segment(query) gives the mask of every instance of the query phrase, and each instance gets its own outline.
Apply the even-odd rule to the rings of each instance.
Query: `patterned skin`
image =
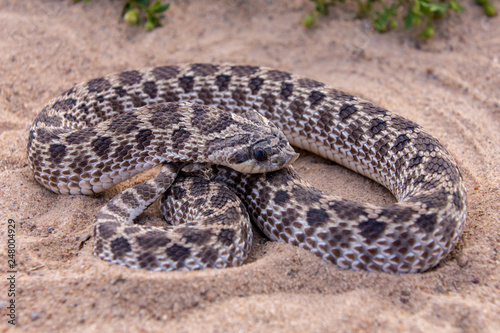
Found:
[[[160,110],[155,105],[166,102],[203,104],[251,120],[250,110],[256,110],[282,130],[291,144],[323,156],[370,178],[388,188],[399,202],[385,207],[364,204],[325,194],[302,181],[291,167],[263,174],[245,174],[226,168],[227,162],[202,173],[232,189],[241,199],[255,222],[271,239],[298,245],[343,268],[393,272],[420,272],[434,267],[450,252],[460,237],[466,219],[466,192],[462,177],[454,159],[438,141],[413,122],[352,95],[330,88],[319,82],[282,71],[252,66],[194,64],[159,67],[110,75],[77,85],[50,102],[37,118],[30,132],[28,147],[28,158],[37,180],[45,186],[59,193],[91,193],[100,191],[141,171],[166,161],[160,158],[163,149],[183,151],[194,159],[180,158],[169,162],[192,162],[195,158],[209,156],[208,150],[199,151],[205,142],[221,138],[189,140],[186,134],[178,129],[164,135],[137,125],[137,108]],[[136,206],[137,191],[133,189],[127,196],[116,200],[113,214],[101,211],[97,229],[96,255],[130,266],[162,270],[229,266],[239,264],[245,260],[229,260],[222,265],[206,258],[228,258],[223,245],[229,238],[238,245],[241,239],[220,236],[222,240],[206,247],[213,237],[208,237],[189,221],[183,221],[192,229],[179,233],[183,243],[169,236],[159,239],[148,234],[147,242],[140,241],[148,231],[130,232],[130,238],[119,241],[126,224]],[[184,130],[215,132],[214,128],[226,126],[225,118],[215,117],[213,121],[198,121],[195,112],[183,120]],[[172,181],[181,165],[164,165],[158,177],[148,185],[155,190]],[[165,112],[160,111],[146,121],[154,126],[155,122],[171,122]],[[232,235],[242,235],[240,225],[231,222]],[[232,155],[231,163],[245,158],[245,153]],[[231,145],[245,145],[245,140],[231,141]],[[99,232],[99,223],[113,223]],[[224,228],[219,227],[210,234],[219,235]],[[76,134],[66,134],[68,128],[76,129]],[[205,266],[192,263],[202,261],[211,262]],[[290,153],[286,162],[296,158]],[[167,144],[158,143],[158,136]],[[158,247],[158,254],[149,254]],[[260,154],[246,153],[255,158]],[[83,147],[84,139],[90,143]],[[151,157],[150,152],[160,153]],[[107,132],[99,131],[104,126]],[[193,162],[208,162],[202,159]]]

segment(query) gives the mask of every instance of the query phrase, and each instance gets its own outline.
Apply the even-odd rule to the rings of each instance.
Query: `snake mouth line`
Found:
[[[252,160],[247,161],[240,164],[235,169],[233,165],[225,165],[241,173],[249,174],[266,173],[276,171],[285,168],[289,166],[299,157],[299,153],[290,153],[283,156],[278,157],[270,163],[268,163],[265,165],[261,165],[257,164]]]
[[[282,168],[284,168],[288,167],[292,164],[299,158],[300,154],[301,153],[295,153],[295,155],[291,155],[290,158],[291,159],[287,162],[285,164]]]
[[[286,168],[296,161],[300,155],[299,153],[293,152],[294,153],[289,153],[284,156],[278,157],[273,160],[272,159],[271,165],[267,170],[263,170],[262,173],[272,172],[275,171]]]

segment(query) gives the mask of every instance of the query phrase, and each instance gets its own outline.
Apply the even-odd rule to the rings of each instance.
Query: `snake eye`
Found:
[[[254,151],[254,156],[257,161],[262,161],[260,162],[267,160],[267,154],[264,150],[260,148],[256,148]]]

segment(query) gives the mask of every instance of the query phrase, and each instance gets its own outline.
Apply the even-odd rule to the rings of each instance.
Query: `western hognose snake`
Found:
[[[110,75],[79,84],[52,100],[35,119],[28,140],[28,159],[37,181],[57,193],[97,193],[158,164],[164,164],[156,178],[126,190],[110,201],[98,214],[95,227],[95,253],[101,258],[129,266],[155,270],[192,269],[241,265],[247,257],[252,237],[248,215],[270,239],[300,246],[343,268],[393,272],[419,272],[434,267],[449,253],[460,237],[466,218],[466,192],[462,177],[454,159],[438,141],[413,122],[361,99],[328,87],[319,82],[282,71],[252,66],[194,64],[159,67]],[[311,151],[366,176],[383,185],[393,193],[398,202],[384,207],[361,203],[324,193],[302,181],[289,164],[297,157],[277,130],[254,113],[253,108],[280,128],[292,145]],[[132,220],[165,191],[161,210],[172,226],[152,227],[134,225]]]

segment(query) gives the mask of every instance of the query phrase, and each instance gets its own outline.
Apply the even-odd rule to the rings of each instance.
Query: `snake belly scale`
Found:
[[[134,187],[121,194],[101,210],[96,221],[96,254],[108,260],[134,267],[162,270],[233,266],[242,264],[248,251],[252,233],[238,223],[222,221],[218,227],[205,223],[206,231],[186,220],[192,208],[174,201],[169,206],[185,207],[183,214],[167,217],[179,225],[156,229],[132,225],[131,220],[165,187],[175,199],[191,193],[197,204],[223,206],[221,202],[234,205],[219,216],[247,214],[270,239],[303,247],[324,259],[346,269],[393,272],[422,272],[435,266],[451,251],[461,235],[466,218],[466,190],[458,166],[449,152],[420,126],[409,120],[357,97],[326,86],[320,82],[282,71],[253,66],[192,64],[158,67],[104,76],[75,86],[50,102],[33,122],[28,141],[28,160],[38,182],[57,193],[92,193],[101,191],[157,164],[165,163],[157,177],[144,184],[142,190],[150,189],[154,194],[144,196]],[[374,180],[390,190],[399,202],[383,207],[356,202],[319,191],[302,180],[289,164],[295,157],[284,144],[277,144],[278,149],[288,151],[272,168],[253,170],[262,174],[240,173],[228,160],[236,161],[242,154],[228,148],[224,158],[200,158],[199,145],[203,140],[173,140],[173,131],[165,139],[178,145],[167,148],[176,158],[164,159],[143,152],[159,150],[151,147],[161,135],[143,126],[136,110],[165,108],[173,102],[175,107],[204,108],[203,112],[215,114],[219,110],[245,118],[232,123],[252,123],[256,121],[250,110],[255,110],[280,129],[291,144],[336,162]],[[204,176],[191,179],[183,174],[178,182],[173,180],[186,162],[217,164],[199,172]],[[183,126],[193,126],[192,115],[183,120]],[[112,154],[129,158],[125,162],[110,158]],[[182,190],[184,185],[190,188],[203,187],[203,191]],[[166,118],[160,110],[151,119]],[[252,172],[253,167],[242,166],[240,171]],[[245,145],[245,140],[235,140],[234,145]],[[217,201],[218,193],[223,193],[225,200]],[[68,129],[77,130],[78,134],[67,134]],[[176,155],[179,150],[187,152],[181,157]],[[175,237],[164,236],[169,232],[177,233]],[[217,183],[214,189],[208,179]],[[83,148],[81,141],[90,142]],[[228,189],[238,197],[230,196]],[[96,178],[88,173],[92,169]],[[246,143],[254,145],[259,140]]]

